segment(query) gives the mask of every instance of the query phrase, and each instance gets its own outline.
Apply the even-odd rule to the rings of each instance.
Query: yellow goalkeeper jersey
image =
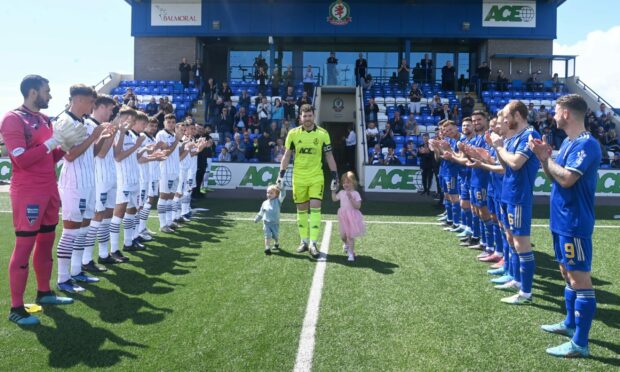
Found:
[[[293,172],[294,182],[300,184],[323,183],[323,176],[322,163],[323,153],[328,152],[332,150],[329,134],[326,130],[315,125],[313,129],[309,131],[304,130],[303,126],[296,127],[288,132],[285,143],[285,148],[293,150],[295,155],[294,159]]]

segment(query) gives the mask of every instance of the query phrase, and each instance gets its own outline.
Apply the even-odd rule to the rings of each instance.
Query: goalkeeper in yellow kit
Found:
[[[285,143],[286,150],[281,162],[279,176],[276,184],[282,189],[284,176],[293,153],[295,153],[293,171],[293,199],[297,207],[297,219],[301,243],[297,250],[298,254],[307,250],[316,259],[319,255],[317,243],[321,221],[321,203],[324,192],[324,179],[322,165],[324,156],[331,171],[332,179],[331,186],[332,190],[336,190],[338,186],[338,177],[336,163],[333,157],[330,138],[328,132],[314,123],[314,114],[312,106],[305,104],[300,107],[300,126],[289,131]]]

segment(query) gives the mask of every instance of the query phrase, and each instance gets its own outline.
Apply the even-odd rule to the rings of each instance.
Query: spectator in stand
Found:
[[[260,121],[258,117],[258,113],[254,112],[250,117],[249,122],[250,122],[249,127],[250,133],[258,135],[261,132]]]
[[[232,118],[237,112],[237,108],[234,106],[233,105],[231,100],[229,100],[224,102],[224,106],[227,107]]]
[[[601,119],[608,115],[609,111],[607,109],[606,105],[603,103],[601,103],[599,107],[599,111],[598,109],[595,114],[597,119]]]
[[[481,63],[481,64],[476,70],[476,74],[479,80],[480,84],[480,89],[483,90],[487,90],[491,72],[491,70],[488,65],[489,64],[485,61]]]
[[[327,85],[337,85],[337,79],[338,73],[337,68],[338,60],[335,55],[335,52],[330,52],[330,56],[327,60]]]
[[[459,121],[460,117],[461,117],[459,113],[459,109],[458,105],[453,105],[451,111],[451,116],[455,121]]]
[[[554,73],[551,80],[552,80],[552,92],[555,93],[561,93],[562,85],[562,84],[559,79],[558,73]]]
[[[401,149],[401,154],[399,155],[405,158],[405,163],[404,165],[410,166],[414,166],[418,164],[417,154],[417,150],[415,148],[413,141],[407,141],[406,146]]]
[[[218,90],[213,78],[208,78],[207,82],[204,86],[203,88],[204,98],[207,104],[208,104],[212,101],[216,100]]]
[[[369,164],[374,165],[383,165],[384,163],[384,158],[381,147],[378,143],[373,148],[373,150],[370,155],[369,158]]]
[[[273,70],[271,77],[271,96],[279,96],[280,92],[281,79],[282,79],[278,68],[276,66]]]
[[[464,74],[461,74],[458,79],[457,84],[458,91],[462,91],[461,92],[465,91],[469,91],[469,79],[466,79]]]
[[[350,124],[347,129],[347,135],[345,138],[345,151],[344,155],[345,165],[345,169],[351,170],[355,170],[355,152],[357,141],[354,125]]]
[[[529,91],[536,91],[540,90],[540,86],[539,77],[537,72],[533,72],[527,80],[526,83],[526,89]]]
[[[189,88],[190,74],[192,70],[192,66],[188,63],[187,64],[187,60],[184,56],[180,64],[179,63],[180,78],[182,85],[183,83],[184,88]]]
[[[433,82],[434,81],[434,77],[433,62],[429,57],[428,53],[424,53],[424,58],[420,61],[420,65],[422,69],[422,75],[423,77],[422,82],[427,83]]]
[[[284,85],[288,87],[293,87],[295,83],[294,73],[293,70],[292,65],[288,64],[287,69],[284,73],[283,80],[284,81]]]
[[[406,89],[407,86],[409,82],[410,69],[406,59],[403,58],[399,67],[397,71],[398,73],[398,84],[400,89]]]
[[[370,97],[368,103],[365,108],[366,120],[368,122],[373,122],[377,121],[378,117],[379,109],[373,97]]]
[[[395,135],[405,135],[405,124],[402,118],[401,119],[400,111],[396,110],[394,113],[394,117],[389,122],[390,125]]]
[[[192,67],[192,74],[194,81],[194,86],[197,88],[201,87],[203,82],[204,78],[203,66],[199,60],[196,60],[195,64]]]
[[[231,96],[232,98],[233,93],[230,87],[226,81],[222,81],[222,86],[218,95],[221,97],[224,102],[229,101],[231,101]]]
[[[266,92],[266,85],[268,78],[267,73],[262,66],[258,68],[257,76],[258,92],[264,95]]]
[[[390,123],[386,123],[385,125],[385,129],[381,132],[379,143],[383,149],[385,147],[390,147],[394,148],[395,147],[394,134],[391,128]]]
[[[366,59],[363,58],[363,53],[359,53],[358,58],[355,62],[355,66],[354,73],[356,81],[356,86],[362,85],[362,79],[366,77],[368,67]]]
[[[241,96],[239,97],[238,106],[240,109],[241,107],[245,108],[246,112],[248,111],[251,104],[251,98],[247,91],[248,90],[243,90]]]
[[[233,117],[229,113],[227,108],[223,106],[217,127],[218,134],[220,143],[223,143],[223,140],[227,137],[231,138],[233,130]]]
[[[419,164],[422,172],[422,181],[423,189],[420,194],[426,194],[430,196],[430,190],[432,183],[433,176],[434,158],[434,152],[430,149],[429,142],[429,137],[428,133],[422,134],[423,142],[418,149]]]
[[[312,93],[315,81],[315,78],[313,74],[312,67],[311,65],[308,65],[303,78],[303,87],[304,91],[308,96]]]
[[[231,159],[234,162],[245,162],[245,146],[241,138],[240,133],[234,133],[234,137],[230,151]]]
[[[235,127],[237,131],[242,132],[247,128],[249,127],[249,116],[247,115],[245,107],[241,106],[236,114],[234,115],[233,120]]]
[[[496,79],[496,87],[498,91],[507,91],[508,89],[508,84],[509,80],[505,75],[502,69],[499,69],[498,72]]]
[[[288,86],[287,91],[285,98],[285,103],[283,104],[284,108],[284,119],[292,121],[296,120],[296,115],[295,111],[296,99],[293,88],[293,87]]]
[[[259,162],[268,163],[272,161],[271,157],[272,153],[272,149],[275,145],[275,142],[271,139],[268,131],[264,131],[262,135],[258,139],[258,144],[257,155]]]
[[[283,119],[284,119],[284,108],[283,106],[280,98],[275,98],[274,104],[272,110],[272,120],[276,121],[278,123],[278,127],[280,127]]]
[[[401,161],[400,160],[397,156],[394,151],[394,147],[390,146],[388,146],[388,150],[384,160],[384,164],[387,165],[402,165]]]
[[[445,91],[454,91],[455,89],[456,71],[454,66],[453,66],[451,61],[447,61],[445,66],[442,69],[442,89]]]
[[[547,120],[548,112],[545,106],[546,105],[541,105],[538,111],[537,116],[538,116],[536,122],[535,126],[534,126],[536,130],[540,132],[541,126],[544,126]]]
[[[421,90],[419,89],[418,84],[418,83],[414,81],[414,82],[411,89],[409,93],[410,104],[409,105],[409,110],[410,114],[420,114],[421,110],[421,99],[423,95]]]
[[[228,152],[227,148],[222,146],[221,151],[218,157],[218,161],[221,162],[231,162],[231,156]]]
[[[397,84],[398,84],[398,77],[396,73],[397,72],[392,72],[392,74],[389,80],[389,84],[393,86]]]
[[[151,97],[150,102],[146,105],[145,110],[145,111],[149,116],[150,117],[154,117],[157,113],[159,111],[158,109],[158,105],[156,100],[155,97]]]
[[[424,70],[421,68],[420,63],[416,63],[415,67],[412,70],[412,74],[413,82],[417,83],[421,83],[424,79]]]
[[[277,126],[277,123],[272,121],[267,130],[271,139],[275,140],[274,141],[279,138],[280,131]]]
[[[280,163],[283,157],[286,150],[283,144],[283,139],[279,138],[276,140],[276,144],[273,149],[273,162]]]
[[[230,136],[226,136],[225,139],[224,146],[228,151],[229,155],[231,152],[234,148],[234,144]],[[231,158],[232,160],[232,156],[231,154]]]
[[[280,126],[280,131],[279,138],[287,139],[286,138],[286,137],[291,128],[288,120],[284,120]]]
[[[434,111],[433,112],[433,116],[439,116],[441,121],[442,120],[453,120],[453,114],[450,109],[448,104],[446,103],[444,104],[443,104],[440,110]]]
[[[362,79],[361,84],[362,88],[364,89],[368,89],[372,88],[373,84],[374,84],[372,75],[371,74],[367,74],[365,78]]]
[[[132,87],[128,87],[124,95],[123,96],[123,102],[124,104],[128,104],[130,100],[132,100],[136,101],[137,99],[136,95],[135,95]]]
[[[370,121],[369,123],[368,121],[368,126],[365,132],[366,136],[366,139],[367,147],[370,148],[374,147],[378,142],[379,140],[379,131],[374,121]]]
[[[528,114],[527,118],[528,124],[529,125],[535,128],[538,126],[538,112],[535,108],[533,103],[530,102],[528,106]]]
[[[312,101],[308,94],[308,92],[304,91],[302,92],[302,96],[298,99],[296,103],[299,109],[303,104],[312,104]]]
[[[437,110],[441,110],[441,109],[443,105],[439,96],[440,95],[435,95],[432,100],[432,101],[428,103],[428,107],[430,108],[431,112],[433,112]]]
[[[258,92],[258,95],[256,97],[254,102],[255,106],[257,106],[262,103],[264,97],[265,97],[262,93]]]
[[[420,134],[420,129],[418,124],[416,120],[415,119],[414,115],[410,115],[407,120],[407,122],[405,125],[405,135],[410,136],[415,136]]]
[[[461,108],[462,116],[465,117],[470,117],[473,112],[473,111],[475,104],[475,100],[471,96],[469,92],[466,92],[464,96],[461,100]]]
[[[131,99],[127,104],[127,106],[135,110],[137,109],[136,101],[133,99]]]
[[[271,112],[272,108],[270,103],[268,102],[266,97],[262,97],[262,102],[258,104],[257,109],[259,120],[260,125],[262,130],[266,130],[269,126],[271,119]]]
[[[251,159],[255,157],[255,149],[254,142],[250,137],[249,133],[245,132],[243,135],[243,139],[242,144],[243,142],[243,148],[245,149],[245,153],[244,155],[246,159]]]

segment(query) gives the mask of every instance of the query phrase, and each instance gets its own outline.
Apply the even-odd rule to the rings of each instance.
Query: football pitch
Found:
[[[20,328],[6,319],[10,307],[7,268],[15,238],[5,194],[0,195],[0,270],[4,273],[0,282],[0,371],[63,369],[173,370],[286,371],[311,367],[313,371],[512,370],[611,370],[620,367],[620,282],[618,259],[620,252],[620,221],[612,219],[618,208],[598,207],[594,243],[593,275],[598,308],[591,332],[591,358],[580,360],[556,359],[545,354],[545,348],[566,342],[564,337],[541,332],[540,325],[564,319],[563,282],[553,258],[546,206],[535,206],[532,239],[536,246],[536,272],[533,304],[520,307],[505,305],[498,300],[507,295],[492,288],[486,265],[474,259],[479,252],[459,247],[456,237],[435,224],[436,209],[427,204],[367,202],[361,207],[367,221],[367,235],[356,242],[358,260],[348,263],[339,238],[335,203],[325,202],[321,234],[325,259],[313,260],[306,254],[295,254],[298,238],[292,201],[285,200],[280,228],[282,250],[266,257],[263,252],[262,226],[252,222],[261,200],[217,200],[211,197],[194,205],[211,210],[195,214],[196,219],[173,234],[158,234],[147,251],[131,254],[129,263],[112,266],[97,285],[89,285],[72,306],[45,307],[38,327]],[[25,302],[33,302],[35,293],[34,275],[31,271]],[[159,226],[154,214],[148,224],[153,231]]]

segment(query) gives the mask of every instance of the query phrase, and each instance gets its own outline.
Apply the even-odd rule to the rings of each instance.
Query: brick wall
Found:
[[[184,37],[135,37],[134,42],[134,79],[139,80],[179,80],[180,78],[178,67],[182,57],[186,57],[189,64],[193,64],[196,59],[196,38]]]

